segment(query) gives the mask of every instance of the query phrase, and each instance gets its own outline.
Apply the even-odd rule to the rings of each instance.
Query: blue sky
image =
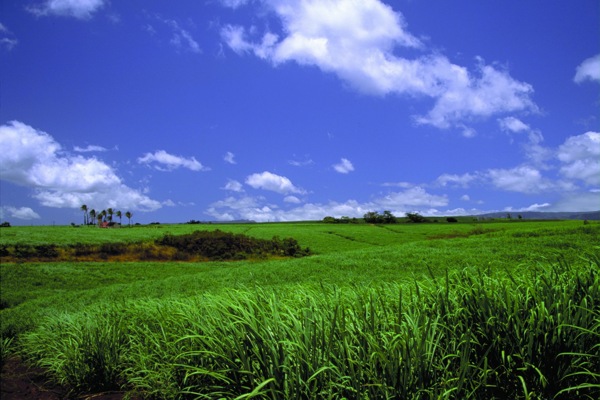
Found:
[[[499,211],[583,211],[600,209],[600,4],[597,0],[565,1],[532,1],[330,0],[226,0],[188,1],[29,0],[3,3],[0,15],[0,219],[16,224],[82,223],[81,204],[99,211],[108,207],[133,213],[134,223],[245,219],[259,221],[317,220],[327,216],[359,217],[368,211],[417,212],[427,215],[460,215]]]

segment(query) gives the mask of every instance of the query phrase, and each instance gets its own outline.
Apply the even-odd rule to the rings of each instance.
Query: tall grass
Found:
[[[91,307],[87,311],[50,317],[34,331],[21,337],[20,344],[27,357],[48,369],[58,381],[77,391],[122,388],[149,398],[186,399],[238,398],[284,399],[497,398],[571,398],[594,399],[600,397],[600,344],[600,260],[592,257],[581,269],[564,262],[534,266],[522,274],[502,274],[468,268],[423,282],[401,285],[352,286],[316,285],[282,289],[257,287],[176,300],[143,300]]]

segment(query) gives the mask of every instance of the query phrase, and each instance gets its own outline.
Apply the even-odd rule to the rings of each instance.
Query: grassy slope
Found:
[[[32,329],[42,316],[64,311],[71,312],[99,302],[154,298],[181,298],[207,292],[222,292],[232,288],[330,284],[339,285],[376,285],[382,283],[405,283],[464,267],[477,267],[492,271],[520,271],[546,259],[554,262],[560,256],[572,263],[586,253],[599,252],[596,246],[600,241],[600,225],[584,225],[579,221],[559,222],[528,222],[469,224],[402,224],[386,226],[360,225],[336,225],[316,223],[292,224],[206,225],[170,225],[115,229],[56,227],[18,227],[2,230],[0,244],[24,242],[35,244],[52,242],[57,244],[147,240],[162,236],[166,232],[180,234],[199,229],[220,229],[264,238],[293,236],[303,246],[309,246],[317,255],[305,258],[257,262],[160,263],[139,262],[123,263],[59,263],[5,264],[0,266],[1,286],[0,299],[1,335],[5,336]]]

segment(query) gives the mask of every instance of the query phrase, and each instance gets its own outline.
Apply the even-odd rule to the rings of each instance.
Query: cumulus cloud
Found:
[[[267,30],[261,35],[255,26],[226,25],[221,32],[222,38],[234,52],[241,54],[250,53],[275,65],[291,61],[305,66],[315,66],[323,71],[335,74],[342,80],[361,92],[379,95],[393,94],[430,97],[434,100],[434,106],[427,114],[415,117],[415,123],[432,125],[439,128],[460,127],[466,136],[473,136],[476,131],[464,125],[464,121],[517,111],[533,111],[538,109],[531,99],[533,92],[531,85],[513,79],[506,70],[485,64],[480,59],[474,72],[453,63],[442,55],[427,52],[422,41],[407,31],[407,25],[402,14],[378,0],[366,0],[362,1],[340,0],[323,1],[263,0],[263,5],[278,17],[283,27],[281,34]],[[400,57],[396,53],[398,49],[411,49],[423,52],[421,56],[412,59]]]
[[[286,197],[286,203],[291,205],[291,208],[284,208],[269,203],[262,197],[254,197],[248,196],[236,197],[232,196],[212,204],[205,213],[219,220],[227,220],[246,219],[260,222],[275,221],[318,220],[327,216],[342,217],[340,216],[361,217],[368,211],[380,210],[391,210],[394,214],[399,215],[409,211],[419,211],[423,213],[433,212],[436,207],[446,206],[448,202],[446,196],[439,196],[428,193],[422,188],[417,187],[399,192],[393,192],[364,203],[352,199],[345,202],[310,203],[302,204],[300,200],[293,196]]]
[[[588,132],[584,134],[570,137],[559,147],[557,157],[563,163],[559,171],[564,177],[582,181],[589,185],[593,185],[600,186],[600,133],[596,132]]]
[[[429,193],[421,187],[414,187],[403,191],[391,193],[379,198],[372,202],[374,208],[379,209],[404,210],[413,208],[436,207],[446,206],[448,203],[448,198],[444,195],[434,195]]]
[[[347,174],[350,172],[354,171],[354,167],[352,163],[347,159],[346,158],[342,158],[339,163],[333,165],[333,167],[338,173]]]
[[[577,189],[576,185],[572,182],[565,180],[552,180],[543,176],[540,170],[530,165],[523,165],[512,168],[506,169],[489,169],[483,174],[484,178],[493,186],[498,189],[509,191],[529,194],[547,192],[551,192],[572,191]]]
[[[547,211],[565,211],[569,212],[576,211],[598,211],[600,202],[600,192],[588,191],[590,192],[570,193],[566,193],[557,201],[548,207]]]
[[[282,194],[287,194],[291,193],[304,194],[304,190],[293,185],[293,183],[286,177],[274,174],[267,171],[260,173],[255,173],[247,177],[245,183],[254,188],[255,189],[261,189],[276,192]]]
[[[521,166],[509,169],[490,169],[486,175],[491,179],[491,183],[497,188],[504,190],[526,193],[532,193],[540,191],[540,187],[542,186],[542,177],[540,171],[532,167],[526,166]]]
[[[575,76],[574,77],[574,82],[581,83],[588,80],[598,82],[600,82],[600,54],[599,54],[585,60],[577,67]]]
[[[34,210],[29,207],[19,207],[19,208],[11,206],[4,206],[0,208],[1,219],[12,218],[24,220],[28,220],[39,219],[41,218]]]
[[[138,159],[138,163],[150,165],[156,169],[162,171],[171,171],[180,168],[186,168],[195,171],[206,171],[211,169],[204,166],[193,157],[187,158],[171,154],[163,150],[160,150],[153,153],[147,153]]]
[[[529,143],[524,146],[528,151],[527,157],[530,162],[511,168],[496,168],[461,174],[442,174],[435,180],[435,185],[443,187],[451,187],[467,188],[476,183],[504,191],[528,194],[547,193],[557,193],[561,195],[562,200],[556,203],[552,211],[563,210],[573,211],[593,209],[591,199],[599,199],[595,192],[583,192],[577,183],[582,183],[589,188],[600,188],[600,132],[587,132],[583,134],[569,137],[557,149],[545,148],[536,142],[541,139],[537,132],[531,132],[531,128],[517,119],[510,118],[499,121],[505,129],[512,132],[525,133],[529,135]],[[548,166],[539,161],[551,161]],[[598,209],[599,201],[594,208]],[[556,165],[557,160],[561,165]],[[581,196],[581,201],[576,200]]]
[[[239,181],[233,180],[229,180],[225,186],[222,188],[225,190],[227,190],[235,192],[243,192],[243,186]]]
[[[503,130],[514,133],[525,132],[530,130],[529,126],[519,119],[511,116],[512,117],[506,117],[498,120],[499,125]]]
[[[526,83],[518,81],[512,78],[507,71],[480,62],[475,75],[470,73],[465,68],[454,65],[444,58],[436,62],[441,65],[427,72],[428,64],[422,66],[423,72],[433,75],[432,79],[437,80],[435,89],[440,92],[433,95],[436,99],[433,109],[425,116],[416,117],[416,122],[420,124],[428,124],[440,128],[448,128],[452,126],[463,126],[462,121],[468,121],[475,118],[486,118],[495,115],[526,110],[537,111],[537,107],[531,99],[533,92],[533,87]],[[472,136],[468,128],[466,136]]]
[[[242,219],[261,221],[268,221],[268,211],[272,209],[266,204],[264,198],[247,196],[237,197],[231,196],[211,204],[210,207],[206,210],[206,214],[218,219],[216,220],[227,221]],[[256,215],[267,216],[264,218],[255,218]]]
[[[0,154],[0,175],[3,180],[36,190],[33,197],[39,200],[42,205],[53,207],[67,207],[78,208],[83,204],[96,204],[100,207],[118,207],[145,210],[154,210],[160,208],[160,203],[125,185],[110,166],[95,158],[87,158],[80,156],[72,156],[65,153],[60,145],[48,134],[18,121],[13,121],[0,127],[0,146],[3,150]]]
[[[105,0],[46,0],[45,2],[28,7],[27,10],[37,16],[46,16],[51,15],[73,17],[80,19],[88,19],[92,17],[94,13],[105,5]]]

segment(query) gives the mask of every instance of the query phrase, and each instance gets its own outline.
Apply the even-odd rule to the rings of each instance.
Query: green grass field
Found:
[[[14,352],[48,369],[57,382],[71,388],[73,393],[120,389],[145,398],[349,398],[598,398],[600,388],[600,285],[599,280],[600,224],[571,221],[536,222],[514,221],[378,225],[306,223],[180,225],[159,225],[114,229],[58,227],[16,227],[0,229],[0,245],[138,242],[200,230],[218,229],[265,239],[292,237],[314,253],[308,257],[257,261],[201,262],[105,262],[1,263],[0,315],[3,358]]]

